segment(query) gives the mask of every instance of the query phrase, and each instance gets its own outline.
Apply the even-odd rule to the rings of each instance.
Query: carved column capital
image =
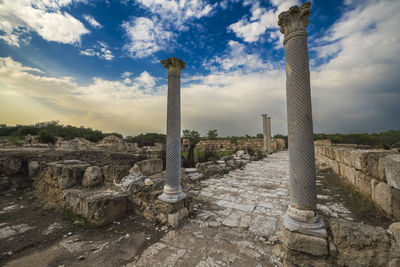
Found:
[[[165,60],[162,60],[161,63],[164,67],[168,69],[168,75],[175,74],[179,75],[181,70],[185,68],[185,62],[180,59],[176,57],[172,57]]]
[[[311,13],[310,9],[311,3],[307,2],[300,7],[296,6],[293,6],[287,11],[281,13],[278,18],[278,24],[280,27],[280,32],[285,35],[284,44],[290,39],[295,36],[302,35],[307,37],[306,29],[310,21],[308,17]]]

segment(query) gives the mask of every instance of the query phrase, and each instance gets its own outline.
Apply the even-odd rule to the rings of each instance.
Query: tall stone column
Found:
[[[271,128],[270,119],[267,114],[262,114],[263,122],[263,128],[264,146],[264,151],[268,153],[271,153],[272,151],[271,132]]]
[[[289,159],[289,170],[290,184],[289,188],[290,198],[290,204],[284,218],[284,225],[287,230],[322,237],[326,237],[326,230],[323,222],[321,218],[316,212],[316,178],[314,149],[310,84],[310,76],[308,59],[307,38],[306,28],[309,24],[310,6],[311,4],[308,2],[299,7],[297,6],[290,7],[289,11],[283,12],[279,15],[279,22],[280,30],[284,35],[284,39],[286,71],[287,112]]]
[[[170,203],[175,203],[185,198],[186,196],[182,190],[180,177],[181,161],[181,122],[180,99],[180,71],[185,68],[185,62],[175,57],[172,57],[161,61],[164,67],[168,69],[168,88],[167,111],[167,125],[166,148],[166,178],[165,176],[166,183],[162,194],[157,198],[163,201]]]

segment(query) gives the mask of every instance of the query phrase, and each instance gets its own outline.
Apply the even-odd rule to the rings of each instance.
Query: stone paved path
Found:
[[[282,216],[286,210],[289,202],[288,189],[288,152],[284,151],[273,154],[262,160],[247,164],[244,169],[232,171],[221,177],[212,177],[201,182],[198,188],[190,192],[195,197],[195,203],[201,203],[201,207],[195,216],[187,221],[183,227],[169,232],[158,242],[146,249],[138,259],[126,266],[281,266],[280,258],[282,254],[279,244],[282,236]],[[334,212],[334,216],[351,219],[349,212],[342,204],[329,202],[330,195],[318,195],[318,200],[324,200],[325,205],[319,205],[323,209],[319,212]]]
[[[196,202],[201,204],[197,215],[187,221],[182,228],[169,232],[157,243],[145,250],[139,259],[127,266],[280,266],[279,260],[273,253],[273,241],[278,241],[281,228],[280,218],[286,209],[288,202],[287,188],[288,182],[288,161],[286,152],[274,154],[260,161],[248,163],[243,170],[235,170],[221,177],[213,177],[202,181],[197,189],[190,192],[194,197]]]

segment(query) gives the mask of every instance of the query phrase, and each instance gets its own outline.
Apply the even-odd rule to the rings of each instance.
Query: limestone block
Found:
[[[324,156],[329,158],[329,147],[325,146],[324,147]]]
[[[392,152],[388,152],[374,151],[374,153],[370,153],[368,156],[367,161],[367,166],[366,170],[368,173],[370,175],[383,181],[385,181],[384,176],[384,172],[383,163],[382,159]]]
[[[398,189],[391,188],[392,194],[392,208],[393,216],[398,220],[400,220],[400,190],[396,190]]]
[[[121,179],[129,174],[129,171],[130,167],[128,166],[111,166],[107,165],[102,167],[102,172],[104,177],[104,181],[108,183],[114,183],[114,181],[118,183],[122,180]]]
[[[354,185],[356,184],[355,181],[355,175],[356,169],[352,167],[348,166],[346,166],[345,169],[344,177],[350,182]]]
[[[138,166],[142,174],[146,176],[149,176],[163,171],[163,163],[162,159],[150,159],[146,160],[140,161],[135,164],[136,165]]]
[[[82,185],[86,187],[93,187],[99,185],[101,185],[103,182],[103,176],[101,168],[97,166],[91,166],[86,169],[82,182]]]
[[[353,164],[352,166],[356,168],[358,170],[362,170],[366,171],[368,163],[368,157],[371,152],[370,150],[352,150],[351,152],[351,156]]]
[[[60,161],[47,163],[47,166],[41,174],[40,173],[39,179],[48,184],[54,187],[61,189],[65,189],[81,183],[86,168],[90,165],[85,162],[77,160],[64,160]]]
[[[326,139],[322,140],[318,140],[314,141],[314,145],[317,146],[331,146],[331,140],[329,139]]]
[[[97,190],[91,190],[67,189],[64,198],[65,206],[73,211],[73,212],[83,216],[93,224],[99,226],[108,224],[122,217],[126,214],[128,205],[128,194],[122,192],[99,189]]]
[[[385,162],[385,157],[383,157],[379,159],[378,164],[378,178],[382,181],[387,182],[386,177],[385,170],[386,160]]]
[[[339,163],[339,174],[344,177],[345,176],[345,172],[346,168],[347,164],[346,166],[344,163]]]
[[[328,255],[328,244],[326,239],[309,235],[305,235],[300,233],[294,232],[288,231],[290,230],[285,229],[283,233],[283,242],[286,247],[292,250],[309,254],[317,256]]]
[[[344,163],[348,166],[353,166],[353,164],[351,154],[351,150],[345,149],[347,150],[343,150],[342,157]]]
[[[29,161],[28,169],[28,173],[30,178],[37,176],[39,174],[40,166],[39,162],[37,161],[31,161],[30,163]]]
[[[85,171],[88,166],[89,165],[83,162],[77,162],[73,161],[69,163],[68,163],[64,161],[64,166],[62,166],[61,175],[57,177],[57,184],[59,189],[64,189],[69,188],[81,182]]]
[[[374,197],[374,201],[376,205],[387,213],[387,214],[392,215],[392,195],[391,188],[388,184],[381,182],[375,187]]]
[[[333,160],[330,160],[330,165],[332,169],[335,173],[339,174],[340,170],[339,165],[339,163]]]
[[[371,179],[371,197],[374,203],[375,203],[375,189],[379,182],[379,181],[375,179]]]
[[[329,222],[329,226],[333,239],[333,241],[338,251],[338,257],[343,264],[340,266],[387,266],[389,258],[390,246],[390,240],[384,229],[363,224],[340,219],[331,218]]]
[[[386,179],[389,185],[399,190],[400,190],[400,154],[392,154],[394,155],[389,155],[385,157],[384,161],[385,167],[385,173]]]
[[[355,177],[356,181],[355,185],[359,192],[363,194],[364,196],[371,197],[371,181],[372,177],[367,175],[360,171],[356,171]]]
[[[341,163],[343,162],[342,159],[342,150],[340,148],[336,148],[335,146],[334,150],[335,156],[335,160]]]
[[[9,176],[15,175],[16,174],[20,171],[22,166],[22,162],[18,159],[13,158],[9,157],[5,157],[7,158],[0,158],[0,175]]]
[[[188,211],[186,207],[183,207],[176,212],[171,214],[168,214],[168,223],[171,227],[175,228],[179,226],[179,222],[184,218],[188,216]]]
[[[335,151],[334,147],[330,147],[328,148],[329,154],[329,158],[332,158],[330,159],[335,160]]]
[[[394,236],[398,247],[400,248],[400,222],[396,222],[394,223],[389,226],[389,230],[391,230]]]

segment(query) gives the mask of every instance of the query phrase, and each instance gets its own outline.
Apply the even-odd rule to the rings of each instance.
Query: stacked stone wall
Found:
[[[400,219],[400,153],[396,150],[366,149],[358,149],[353,146],[347,146],[317,145],[321,142],[315,143],[315,155],[317,161],[324,162],[328,164],[334,172],[354,186],[356,190],[373,201],[374,205],[385,212],[388,216],[393,217],[398,220]]]
[[[237,148],[240,150],[246,150],[250,149],[254,150],[263,151],[264,149],[264,140],[262,139],[244,139],[242,140],[238,140]]]
[[[243,139],[238,141],[237,145],[232,144],[230,140],[212,140],[200,141],[196,146],[196,150],[200,151],[209,150],[247,150],[251,149],[252,150],[263,151],[264,147],[264,139]],[[280,138],[272,139],[272,144],[273,152],[285,150],[285,140]]]
[[[230,140],[206,140],[204,141],[200,141],[196,146],[196,150],[202,151],[207,150],[233,150],[234,148]]]

